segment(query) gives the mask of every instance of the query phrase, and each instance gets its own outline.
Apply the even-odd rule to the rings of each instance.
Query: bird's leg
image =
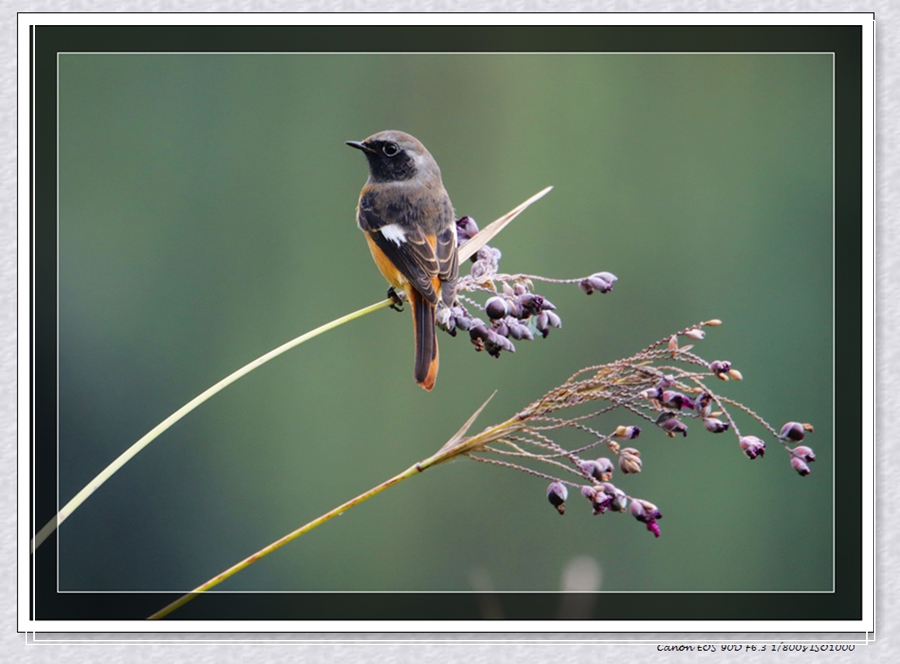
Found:
[[[394,302],[389,306],[396,311],[401,312],[403,311],[404,294],[400,294],[392,287],[387,288],[387,298],[391,299]]]

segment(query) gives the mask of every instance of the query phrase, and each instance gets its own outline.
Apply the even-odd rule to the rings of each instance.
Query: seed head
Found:
[[[485,312],[491,320],[495,320],[502,319],[508,315],[509,311],[506,299],[496,296],[495,296],[488,299],[485,304]]]
[[[655,537],[659,537],[660,533],[658,525],[656,522],[662,515],[656,506],[649,502],[641,499],[631,500],[630,508],[631,514],[639,521],[646,524],[648,530],[654,533]]]
[[[625,474],[635,474],[641,472],[642,464],[640,457],[640,452],[634,448],[622,448],[619,452],[619,469]]]
[[[796,422],[789,422],[782,426],[780,433],[780,438],[790,440],[796,442],[802,441],[805,437],[806,431],[803,424]]]
[[[560,515],[565,514],[565,500],[567,499],[568,493],[566,486],[558,481],[554,481],[548,486],[547,495],[549,502],[556,508]]]
[[[600,272],[583,279],[578,283],[581,290],[590,295],[595,291],[602,293],[608,293],[613,289],[613,285],[617,278],[612,274],[608,272]]]
[[[687,437],[687,425],[686,425],[675,417],[669,417],[662,421],[660,425],[662,429],[666,432],[669,437],[674,437],[680,433],[683,437]]]
[[[619,425],[615,431],[615,437],[622,439],[635,439],[640,435],[641,431],[640,427],[631,425],[629,426]]]
[[[791,451],[792,456],[799,458],[807,462],[814,462],[816,458],[814,452],[811,447],[806,446],[802,445],[794,448]]]
[[[805,461],[801,458],[797,456],[791,456],[791,464],[795,471],[801,476],[805,476],[810,474],[811,470]]]
[[[751,459],[763,456],[765,451],[765,442],[755,436],[745,436],[740,438],[739,442],[740,446],[746,455]]]
[[[703,422],[706,429],[712,433],[721,433],[727,431],[729,428],[729,423],[720,420],[716,418],[704,418]]]
[[[711,372],[719,377],[721,377],[728,374],[731,369],[731,363],[728,361],[721,361],[717,360],[709,363],[709,368]]]
[[[601,457],[595,460],[583,461],[580,464],[581,469],[590,476],[599,481],[604,482],[609,481],[612,477],[614,469],[614,465],[609,458]]]
[[[679,411],[683,408],[694,410],[695,404],[693,400],[681,393],[670,390],[664,390],[659,399],[661,404],[667,408],[671,408]]]
[[[713,401],[712,397],[708,392],[703,392],[695,399],[695,408],[702,417],[708,417],[710,414]]]

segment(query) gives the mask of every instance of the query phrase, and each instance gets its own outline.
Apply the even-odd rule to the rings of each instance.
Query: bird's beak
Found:
[[[345,143],[350,146],[361,150],[368,153],[375,153],[376,151],[367,145],[363,142],[357,141],[346,141]]]

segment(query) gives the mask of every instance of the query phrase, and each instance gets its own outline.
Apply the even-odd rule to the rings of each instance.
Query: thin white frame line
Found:
[[[828,652],[827,646],[858,646],[867,647],[872,641],[864,639],[845,641],[820,640],[800,641],[777,639],[763,640],[756,642],[747,639],[696,641],[672,641],[645,639],[621,640],[582,639],[576,640],[556,640],[536,638],[532,640],[485,639],[481,640],[441,639],[395,639],[391,640],[371,639],[323,639],[319,640],[285,639],[255,639],[229,640],[173,639],[142,640],[92,639],[42,640],[34,639],[34,645],[52,646],[57,645],[96,645],[101,644],[132,645],[158,645],[162,643],[174,645],[217,645],[228,644],[281,646],[290,644],[319,645],[362,645],[367,646],[382,645],[386,646],[409,645],[522,645],[563,646],[603,645],[636,646],[645,647],[664,644],[705,646],[710,645],[773,645],[772,649],[764,652],[799,652],[796,646],[783,650],[775,649],[775,645],[781,646],[804,645],[809,653]],[[743,654],[748,651],[743,649],[733,652]],[[845,650],[836,650],[832,652],[854,652]],[[676,651],[662,651],[670,653]]]
[[[36,32],[33,26],[29,26],[30,45],[29,100],[31,105],[29,135],[31,150],[31,179],[29,196],[30,206],[29,214],[30,248],[31,261],[30,270],[30,301],[31,307],[30,316],[33,323],[36,309],[35,285],[36,281],[36,243],[34,239],[36,222],[36,199],[35,188],[36,154],[36,105],[35,101],[36,89],[34,78],[36,51]],[[31,379],[30,432],[31,477],[32,481],[31,492],[31,541],[33,541],[36,531],[36,460],[34,440],[36,417],[35,413],[36,393],[35,381]],[[36,374],[36,326],[33,326],[30,337],[30,361],[32,378]],[[37,597],[36,588],[36,572],[33,555],[29,559],[32,599]],[[29,611],[31,622],[36,624],[36,602],[31,600]],[[57,462],[57,509],[59,505],[59,488],[58,471],[59,466]],[[57,459],[58,455],[59,442],[57,434]]]
[[[681,51],[677,52],[663,51],[641,51],[627,52],[623,51],[531,52],[508,51],[500,52],[489,52],[473,51],[469,52],[423,51],[408,52],[378,51],[351,51],[333,52],[311,51],[249,51],[243,52],[209,51],[59,51],[56,55],[114,55],[118,56],[131,55],[228,55],[241,57],[250,55],[291,56],[296,55],[349,56],[370,55],[411,56],[415,55],[470,56],[551,56],[558,55],[562,56],[595,55],[624,56],[647,55],[651,56],[662,55],[670,56],[675,55],[695,56],[708,55],[716,56],[781,55],[834,55],[835,51],[790,51],[784,52],[754,51],[750,52],[734,51],[715,51],[697,52]]]
[[[680,591],[658,590],[598,590],[594,591],[572,590],[506,590],[490,591],[464,590],[216,590],[209,590],[202,593],[235,594],[426,594],[433,595],[456,594],[480,594],[484,595],[509,594],[593,595],[604,594],[776,594],[834,594],[834,590],[776,590],[746,590],[742,591],[720,590],[686,590]],[[58,590],[58,594],[140,594],[144,595],[157,594],[186,594],[193,591],[170,590]]]
[[[872,271],[873,275],[872,304],[872,361],[873,359],[871,414],[872,438],[871,477],[872,481],[871,496],[873,508],[871,512],[872,541],[873,545],[871,553],[872,598],[871,607],[873,622],[877,607],[877,548],[874,544],[877,531],[877,511],[875,507],[877,499],[877,473],[874,468],[877,457],[877,421],[876,414],[877,390],[875,366],[877,366],[877,288],[874,282],[877,278],[877,162],[876,157],[877,147],[877,118],[876,114],[877,96],[876,81],[877,59],[874,49],[876,24],[873,17],[872,24],[871,75],[872,105],[870,118],[872,139],[871,147],[872,151],[871,159],[872,175],[871,189],[872,235]],[[863,29],[862,34],[863,52],[861,56],[863,72],[868,54],[865,50],[866,33]],[[863,139],[862,149],[863,155],[867,147]],[[865,211],[865,196],[863,192],[863,215]],[[863,598],[865,592],[863,587]]]
[[[232,55],[236,56],[257,55],[401,55],[405,56],[434,55],[464,56],[469,55],[502,56],[545,55],[711,55],[715,56],[732,55],[788,56],[817,55],[831,55],[832,82],[832,264],[832,433],[835,431],[835,304],[836,213],[835,160],[836,102],[835,79],[835,51],[809,52],[609,52],[409,52],[225,52],[180,51],[164,52],[123,52],[119,51],[73,52],[60,51],[56,53],[57,123],[56,157],[57,181],[56,221],[57,225],[57,417],[57,515],[59,511],[59,339],[59,164],[59,103],[59,60],[61,55]],[[547,590],[493,590],[488,593],[476,590],[210,590],[203,594],[469,594],[589,594],[581,591]],[[836,490],[835,455],[832,453],[832,520],[831,543],[832,568],[831,572],[832,586],[830,590],[656,590],[645,591],[629,590],[598,590],[594,594],[813,594],[835,594],[836,564],[835,494]],[[59,523],[57,539],[56,591],[61,594],[186,594],[193,590],[162,591],[158,590],[60,590],[59,573],[59,548],[61,537]]]
[[[831,180],[832,190],[832,284],[832,365],[831,369],[832,379],[832,451],[831,455],[833,480],[831,501],[832,513],[832,589],[836,589],[836,557],[835,553],[836,543],[836,456],[834,443],[836,439],[836,311],[836,168],[836,72],[835,53],[832,57],[832,174]],[[864,458],[864,451],[861,447],[860,454]]]
[[[56,175],[56,299],[56,417],[57,459],[56,468],[57,482],[56,487],[57,499],[55,520],[57,519],[60,511],[60,455],[60,373],[59,366],[60,356],[59,352],[60,334],[60,289],[59,268],[61,252],[60,237],[60,151],[59,147],[60,135],[60,72],[59,52],[56,56]],[[60,545],[59,528],[61,524],[57,523],[57,535],[55,539],[56,553],[56,589],[59,593],[60,583]]]

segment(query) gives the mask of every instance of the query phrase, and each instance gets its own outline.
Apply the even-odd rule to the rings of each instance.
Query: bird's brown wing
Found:
[[[382,232],[385,227],[397,227],[398,223],[388,223],[373,209],[360,206],[358,216],[359,226],[370,234],[374,243],[409,282],[430,304],[437,305],[438,295],[435,289],[434,278],[441,275],[442,268],[435,250],[436,242],[432,243],[419,226],[407,225],[400,226],[401,233],[386,234]]]
[[[454,227],[452,226],[437,234],[434,250],[438,264],[438,275],[441,280],[441,298],[446,306],[452,306],[455,296],[456,283],[458,275],[458,262],[457,239]]]

